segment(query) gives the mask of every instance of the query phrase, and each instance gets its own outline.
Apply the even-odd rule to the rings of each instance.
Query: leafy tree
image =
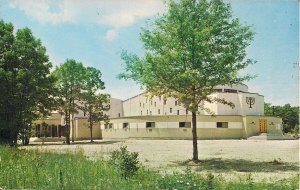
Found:
[[[65,115],[65,120],[66,124],[65,127],[65,131],[66,143],[70,145],[70,117],[74,118],[74,114],[78,112],[79,107],[78,102],[81,95],[81,91],[83,88],[83,83],[85,75],[85,68],[82,64],[71,59],[67,59],[65,63],[56,68],[52,74],[57,80],[55,85],[58,91],[59,102],[59,108],[61,112]],[[73,125],[72,129],[75,127]],[[72,123],[74,124],[74,120]],[[73,133],[74,135],[74,130]]]
[[[285,133],[289,132],[298,133],[299,131],[299,107],[294,107],[289,104],[286,104],[282,106],[271,106],[273,105],[269,103],[265,103],[264,109],[265,111],[265,115],[268,116],[273,116],[280,117],[282,118],[283,126],[283,130]]]
[[[118,77],[128,79],[132,79],[142,86],[153,95],[164,95],[175,98],[187,109],[192,112],[193,155],[193,160],[198,160],[197,136],[196,125],[196,114],[199,108],[213,114],[202,102],[215,103],[221,103],[234,107],[233,103],[227,101],[211,95],[217,85],[231,85],[240,83],[253,77],[249,75],[241,76],[237,72],[255,62],[250,59],[246,59],[246,48],[250,43],[254,35],[249,26],[243,26],[238,19],[232,18],[232,12],[229,4],[225,4],[220,0],[181,0],[168,2],[168,9],[167,13],[159,17],[150,25],[141,32],[141,40],[145,49],[145,54],[142,58],[124,51],[121,56],[125,63],[125,71]]]
[[[18,137],[22,137],[23,143],[28,145],[32,121],[38,118],[41,114],[45,115],[54,107],[53,90],[54,79],[50,75],[50,69],[52,66],[46,54],[46,48],[42,46],[41,41],[33,36],[31,31],[27,28],[17,30],[15,36],[13,30],[13,25],[4,23],[4,21],[0,21],[0,85],[1,89],[0,98],[0,134],[1,138],[13,145],[17,144]]]
[[[86,113],[88,118],[90,131],[91,142],[93,142],[93,126],[95,122],[104,121],[108,121],[108,116],[103,112],[109,110],[109,100],[110,96],[107,94],[102,94],[97,91],[99,91],[105,89],[104,83],[101,79],[102,75],[100,71],[92,67],[87,67],[85,76],[84,81],[84,90],[82,94],[82,100],[80,109]]]

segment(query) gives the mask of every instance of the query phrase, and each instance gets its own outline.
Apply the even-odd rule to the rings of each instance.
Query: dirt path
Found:
[[[127,146],[129,151],[139,152],[140,161],[149,168],[160,171],[163,173],[169,173],[175,171],[184,171],[189,164],[193,171],[203,173],[213,173],[225,177],[229,179],[233,178],[246,177],[251,173],[252,178],[256,180],[268,180],[272,181],[294,176],[299,174],[299,141],[295,140],[278,141],[230,140],[204,140],[198,141],[200,162],[196,164],[187,161],[192,157],[192,141],[188,140],[128,140],[120,141],[107,140],[103,141],[98,141],[93,144],[88,144],[85,142],[79,142],[72,145],[63,145],[59,144],[30,146],[29,149],[37,149],[62,152],[67,151],[73,151],[80,148],[87,156],[94,157],[102,156],[107,157],[110,151],[117,149],[123,145]]]

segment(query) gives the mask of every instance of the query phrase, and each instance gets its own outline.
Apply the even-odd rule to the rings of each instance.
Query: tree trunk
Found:
[[[197,139],[197,135],[196,120],[196,111],[193,111],[192,114],[192,130],[193,146],[193,161],[198,161],[198,154]]]
[[[75,135],[74,132],[75,131],[74,128],[74,114],[72,114],[72,122],[70,123],[72,123],[71,127],[72,131],[72,142],[74,142]]]
[[[90,135],[91,139],[90,142],[93,142],[93,131],[92,133],[93,129],[93,124],[91,122],[90,127]]]
[[[70,115],[69,111],[66,111],[65,120],[66,120],[65,131],[66,143],[69,144],[70,144]]]

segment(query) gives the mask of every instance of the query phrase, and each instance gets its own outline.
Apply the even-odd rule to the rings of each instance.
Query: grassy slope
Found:
[[[99,189],[187,189],[275,189],[297,189],[299,184],[298,177],[291,179],[272,183],[258,182],[254,182],[249,175],[248,179],[230,182],[226,182],[221,178],[212,175],[202,176],[195,174],[188,171],[184,174],[175,174],[163,177],[155,172],[146,170],[145,168],[140,169],[137,175],[129,179],[123,179],[118,169],[110,166],[108,162],[102,159],[94,160],[89,160],[79,151],[75,154],[40,153],[36,151],[29,151],[13,149],[6,147],[0,147],[0,188],[9,189]]]

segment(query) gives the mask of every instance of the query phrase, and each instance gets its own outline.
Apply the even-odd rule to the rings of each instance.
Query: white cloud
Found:
[[[118,29],[132,25],[141,19],[148,18],[159,13],[164,12],[165,8],[162,0],[91,0],[37,0],[15,0],[10,3],[12,8],[18,8],[23,11],[29,16],[42,23],[60,24],[61,23],[95,23],[108,26],[112,28],[107,33],[106,39],[111,40],[116,37]]]
[[[112,29],[113,30],[108,30],[105,37],[106,40],[110,41],[114,40],[117,36],[117,31]]]

